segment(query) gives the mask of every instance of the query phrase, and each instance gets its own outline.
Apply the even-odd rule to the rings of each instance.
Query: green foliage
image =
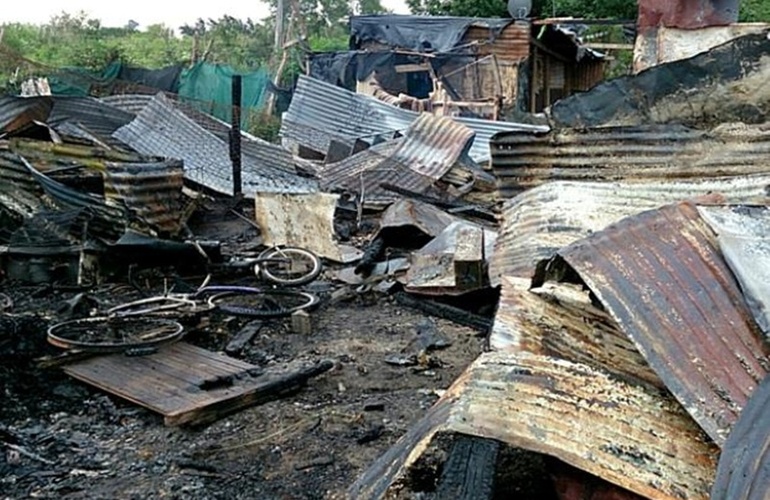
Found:
[[[211,19],[207,20],[199,19],[193,26],[187,25],[180,28],[181,33],[188,39],[190,43],[195,43],[197,52],[196,59],[204,59],[208,62],[227,64],[239,70],[244,71],[258,67],[263,62],[269,59],[272,52],[273,38],[272,27],[248,19],[244,21],[227,15],[217,20]]]
[[[248,118],[246,129],[247,132],[253,135],[269,142],[275,143],[278,141],[280,132],[281,122],[280,117],[272,115],[268,116],[264,113],[260,112],[252,112]]]
[[[739,20],[741,22],[770,22],[770,2],[767,0],[742,0],[740,5]]]

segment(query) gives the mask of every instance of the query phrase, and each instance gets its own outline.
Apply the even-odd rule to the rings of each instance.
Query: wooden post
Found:
[[[242,75],[233,75],[232,80],[232,102],[231,100],[232,108],[230,138],[230,153],[232,165],[233,195],[237,197],[242,194],[241,161],[241,123],[242,89]]]

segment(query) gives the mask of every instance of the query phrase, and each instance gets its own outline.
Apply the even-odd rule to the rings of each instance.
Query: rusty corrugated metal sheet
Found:
[[[232,173],[228,143],[203,128],[185,114],[175,108],[173,103],[161,93],[155,96],[153,100],[132,122],[116,131],[114,136],[142,154],[180,159],[184,161],[186,178],[221,193],[233,194]],[[315,191],[317,186],[315,181],[286,171],[267,161],[263,162],[244,154],[242,165],[243,194],[252,198],[255,192],[273,192],[302,193]]]
[[[368,138],[405,131],[417,117],[417,113],[391,106],[372,97],[352,92],[321,81],[304,76],[300,76],[289,110],[282,117],[281,136],[287,148],[301,145],[325,154],[332,140],[352,141],[358,138]],[[503,131],[547,131],[548,127],[533,125],[458,117],[453,119],[474,131],[476,135],[469,153],[470,157],[481,163],[489,160],[489,141],[494,134]]]
[[[431,192],[435,181],[412,170],[404,164],[392,159],[392,155],[404,140],[402,139],[379,144],[336,163],[324,165],[318,169],[318,173],[322,188],[331,191],[345,191],[359,195],[363,193],[364,203],[370,206],[379,206],[389,204],[401,197],[379,186],[384,183],[396,185],[420,193],[426,193]]]
[[[423,420],[364,473],[348,491],[349,497],[376,499],[395,494],[405,473],[432,445],[437,434],[454,432],[493,439],[521,448],[549,455],[643,496],[659,499],[707,499],[714,476],[718,451],[671,395],[620,381],[601,371],[579,363],[528,353],[500,353],[483,353],[450,388]]]
[[[378,145],[338,162],[325,165],[318,170],[322,185],[328,189],[343,189],[357,193],[364,192],[366,199],[369,203],[384,203],[397,199],[397,195],[381,188],[379,184],[386,183],[396,185],[402,188],[421,193],[431,188],[434,182],[445,176],[467,151],[474,136],[473,131],[447,117],[440,117],[429,114],[421,114],[410,126],[403,138]]]
[[[496,175],[501,196],[510,197],[526,189],[554,180],[633,181],[663,179],[678,180],[764,173],[768,171],[767,159],[770,154],[770,126],[733,124],[719,127],[708,132],[674,125],[653,125],[638,127],[615,127],[584,129],[563,129],[542,135],[515,133],[502,133],[494,137],[491,146],[493,168]]]
[[[770,407],[770,377],[765,377],[742,412],[740,418],[728,437],[719,460],[716,479],[711,494],[711,500],[766,500],[770,494],[770,429],[767,412]]]
[[[185,210],[182,191],[184,174],[182,162],[177,159],[151,163],[117,163],[111,162],[106,164],[104,191],[106,203],[128,208],[146,228],[163,235],[173,237],[179,234],[185,221],[183,217]]]
[[[560,279],[570,272],[576,272],[602,303],[610,314],[631,338],[669,389],[717,445],[722,445],[752,393],[770,369],[769,352],[744,300],[737,282],[719,252],[713,232],[699,216],[697,208],[692,203],[680,203],[627,218],[560,251],[532,281],[536,287],[550,278]]]
[[[720,249],[725,260],[739,282],[747,303],[757,323],[767,338],[770,339],[770,209],[766,206],[731,206],[729,207],[699,207],[699,213],[717,234]]]
[[[730,24],[738,21],[739,8],[740,0],[639,0],[639,13],[637,23],[640,28],[660,26],[675,28],[694,29],[712,26],[721,26]]]
[[[490,35],[489,29],[483,26],[470,26],[462,40],[461,45],[473,43],[478,44],[477,52],[482,57],[494,54],[502,62],[510,62],[517,63],[525,60],[529,57],[530,49],[530,22],[516,21],[503,28],[493,41],[489,43]]]
[[[587,292],[573,285],[549,283],[538,289],[530,289],[531,281],[523,278],[503,277],[500,301],[493,329],[490,336],[490,347],[497,351],[519,352],[523,351],[555,357],[600,368],[626,381],[661,388],[666,387],[632,342],[607,312],[592,304]]]
[[[405,133],[405,137],[392,154],[391,159],[404,165],[422,175],[437,180],[443,177],[460,158],[464,154],[468,152],[475,135],[471,129],[449,118],[423,113],[412,123]]]
[[[48,118],[54,103],[50,97],[32,97],[26,98],[11,96],[0,96],[0,139],[7,134],[14,134],[33,124],[34,121],[45,122]]]
[[[531,277],[539,261],[550,258],[559,249],[604,228],[625,217],[669,203],[713,193],[720,193],[728,203],[743,203],[766,195],[766,186],[770,184],[770,174],[670,182],[618,183],[576,182],[559,181],[546,184],[522,193],[506,203],[502,211],[502,223],[496,249],[490,264],[490,273],[493,283],[497,283],[500,276]]]

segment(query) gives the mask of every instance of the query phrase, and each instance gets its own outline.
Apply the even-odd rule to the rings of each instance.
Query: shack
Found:
[[[579,91],[587,90],[603,79],[606,58],[602,54],[585,47],[576,27],[521,19],[492,19],[398,15],[371,15],[350,17],[350,51],[310,54],[308,68],[310,76],[366,94],[407,109],[451,116],[472,116],[495,119],[508,110],[539,112],[557,100]]]

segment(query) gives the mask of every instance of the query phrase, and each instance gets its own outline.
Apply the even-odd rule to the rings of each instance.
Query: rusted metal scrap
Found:
[[[639,0],[639,7],[638,26],[642,28],[660,26],[693,29],[714,26],[727,25],[738,21],[739,0]]]
[[[766,197],[765,187],[770,183],[770,174],[755,174],[701,180],[615,183],[558,181],[537,187],[520,194],[506,203],[502,211],[502,222],[494,254],[490,266],[490,277],[494,285],[498,284],[501,276],[531,277],[538,263],[553,256],[557,250],[606,227],[626,217],[667,204],[712,193],[719,193],[727,203],[745,203]]]
[[[584,129],[559,129],[546,134],[504,133],[496,135],[491,142],[492,163],[501,196],[511,197],[524,190],[555,181],[612,181],[643,182],[654,181],[681,182],[767,173],[767,154],[770,149],[770,128],[765,125],[723,124],[709,131],[699,130],[677,125],[645,125],[637,127],[604,127]]]
[[[767,410],[770,406],[770,377],[766,377],[755,392],[742,412],[740,418],[728,437],[719,460],[716,479],[711,494],[711,500],[762,500],[767,498],[770,493],[770,456],[767,452],[770,447],[770,426],[767,419]]]
[[[456,433],[485,437],[552,456],[640,495],[658,499],[707,499],[714,476],[718,451],[677,402],[669,395],[617,380],[603,372],[585,365],[545,356],[522,352],[516,354],[499,352],[484,354],[472,364],[425,416],[400,440],[364,473],[348,491],[349,497],[374,499],[394,495],[405,488],[404,475],[434,444],[439,434]]]
[[[561,250],[533,279],[533,286],[540,286],[548,280],[572,280],[586,284],[613,318],[630,337],[668,388],[716,444],[722,446],[753,392],[770,369],[769,351],[741,293],[738,283],[720,254],[714,233],[699,216],[696,206],[691,203],[680,203],[630,217]]]
[[[574,285],[549,283],[538,289],[530,289],[531,280],[511,277],[503,277],[500,302],[490,338],[490,346],[493,350],[516,353],[524,351],[581,363],[599,368],[624,380],[638,384],[662,389],[666,387],[633,343],[607,312],[593,304],[587,292]]]

